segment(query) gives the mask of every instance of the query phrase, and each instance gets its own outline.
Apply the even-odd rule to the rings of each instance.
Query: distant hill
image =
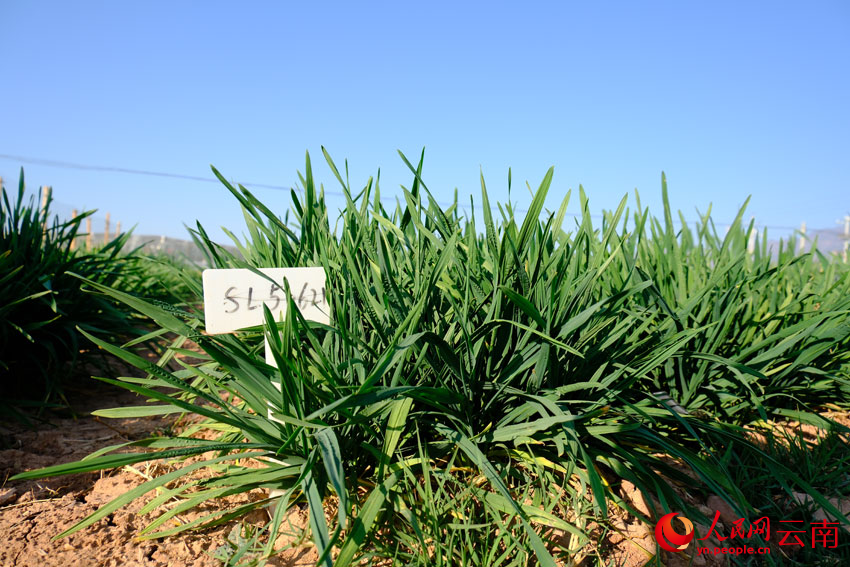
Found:
[[[206,258],[192,241],[176,238],[152,235],[134,235],[130,237],[126,251],[140,247],[145,253],[154,254],[160,253],[179,258],[185,258],[192,262],[202,266],[206,266]],[[833,229],[815,229],[807,231],[804,250],[809,251],[814,240],[816,237],[818,250],[825,254],[834,253],[841,254],[844,249],[844,244],[847,239],[840,228]],[[102,243],[104,240],[102,232],[92,234],[94,243]],[[779,241],[771,239],[769,245],[775,255],[778,251]],[[238,250],[233,245],[224,245],[226,249],[238,255]],[[82,243],[83,237],[80,237]]]
[[[824,254],[835,253],[842,254],[847,238],[844,236],[843,229],[835,228],[833,229],[818,229],[808,230],[806,234],[806,241],[803,249],[809,252],[816,238],[817,245],[817,249]],[[778,250],[778,241],[771,240],[769,243],[774,250]]]
[[[184,258],[203,267],[207,264],[206,258],[193,241],[163,236],[149,235],[140,235],[132,234],[129,239],[124,249],[125,252],[139,248],[146,254],[163,254],[177,258]],[[95,245],[103,244],[105,235],[101,232],[92,234],[92,240]],[[239,256],[237,248],[226,244],[224,248]],[[82,236],[78,238],[78,245],[83,246],[86,238]]]
[[[126,249],[134,249],[141,247],[144,252],[150,254],[163,254],[178,258],[184,258],[194,263],[202,265],[206,265],[206,258],[193,241],[162,236],[144,235],[136,235],[131,235]],[[226,247],[234,251],[236,250],[232,247]]]

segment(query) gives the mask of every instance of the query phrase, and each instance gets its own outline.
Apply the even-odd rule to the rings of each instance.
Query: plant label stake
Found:
[[[284,296],[284,279],[288,282],[293,300],[303,317],[307,320],[330,324],[329,306],[327,300],[325,270],[320,267],[299,267],[295,268],[260,268],[257,272],[247,269],[208,269],[203,271],[204,309],[207,333],[213,334],[225,333],[264,324],[263,303],[269,308],[275,320],[281,321],[285,317],[288,302]],[[269,343],[265,340],[265,359],[268,364],[276,367]]]
[[[276,321],[281,321],[285,317],[288,304],[284,294],[284,279],[288,283],[293,300],[303,317],[307,320],[330,324],[329,306],[327,300],[325,269],[318,267],[298,267],[294,268],[261,268],[256,271],[245,269],[208,269],[203,271],[204,311],[207,332],[213,334],[226,333],[252,326],[262,325],[264,321],[263,303],[268,307]],[[266,364],[277,368],[268,339],[264,338]],[[272,402],[268,401],[268,419],[280,423],[285,423],[273,417]],[[273,498],[281,496],[286,491],[278,489],[270,489],[269,496]],[[273,518],[277,504],[273,504],[270,511]],[[280,382],[272,382],[280,391]],[[272,458],[267,458],[271,462],[282,463]]]

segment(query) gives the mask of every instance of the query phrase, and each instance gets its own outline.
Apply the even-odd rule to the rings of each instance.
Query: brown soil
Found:
[[[55,536],[87,516],[99,507],[144,481],[144,477],[162,474],[168,465],[140,465],[96,473],[88,473],[35,481],[8,482],[7,478],[26,470],[76,461],[100,448],[190,426],[191,419],[167,416],[130,419],[101,419],[90,415],[96,409],[143,404],[144,400],[130,392],[92,381],[87,388],[68,393],[73,412],[51,414],[46,421],[31,429],[18,424],[0,423],[0,532],[6,545],[0,546],[0,566],[63,567],[67,566],[216,567],[224,564],[212,556],[228,542],[238,541],[242,523],[259,528],[269,522],[266,510],[256,510],[245,518],[200,532],[187,532],[162,539],[142,540],[137,535],[156,516],[137,513],[155,494],[139,499],[89,527],[57,541]],[[647,525],[622,509],[614,508],[598,550],[612,564],[627,567],[643,566],[658,553],[652,525]],[[309,537],[305,537],[306,511],[296,508],[289,516],[275,547],[283,550],[266,564],[274,566],[314,566],[317,556]],[[628,482],[620,486],[620,496],[645,516],[658,516],[659,503],[649,500]],[[662,564],[672,567],[683,565],[727,565],[725,558],[662,553]],[[266,497],[266,491],[256,491],[206,506],[205,513]],[[714,497],[705,502],[691,501],[710,516],[718,509],[727,523],[735,516],[725,503]],[[846,414],[829,416],[849,424]],[[698,526],[699,533],[706,533],[708,526]],[[182,515],[184,522],[198,516]],[[686,486],[681,493],[689,500]]]
[[[137,535],[157,514],[141,516],[136,513],[155,496],[155,492],[115,512],[97,523],[60,540],[54,540],[55,536],[83,519],[99,507],[145,481],[144,475],[156,476],[164,465],[138,465],[100,472],[57,477],[44,480],[11,482],[6,479],[17,473],[42,467],[76,461],[102,447],[145,438],[186,424],[170,416],[139,419],[103,419],[89,415],[96,409],[144,404],[144,399],[130,392],[92,381],[87,389],[69,392],[68,398],[74,413],[52,414],[34,428],[12,423],[0,423],[0,533],[4,542],[0,549],[0,566],[54,567],[81,566],[174,567],[210,567],[224,565],[212,555],[229,540],[236,543],[241,534],[238,520],[198,533],[183,533],[164,539],[142,540]],[[307,513],[297,508],[287,519],[287,534],[277,540],[278,547],[290,547],[266,564],[274,566],[306,566],[315,564],[317,554],[309,539],[302,537]],[[265,491],[260,490],[208,506],[203,512],[210,513],[217,504],[225,508],[266,497]],[[248,515],[245,524],[259,528],[268,522],[266,510],[257,510]],[[184,522],[198,516],[183,515]]]
[[[167,471],[164,464],[140,464],[133,467],[33,481],[3,482],[0,492],[0,532],[6,536],[6,545],[0,548],[0,566],[64,567],[69,565],[90,566],[168,567],[217,567],[224,564],[212,556],[227,540],[236,541],[239,536],[240,520],[198,533],[184,533],[163,539],[141,540],[137,535],[156,515],[138,515],[139,511],[155,494],[139,499],[91,526],[57,541],[54,537],[114,498],[143,482],[145,476],[156,476]],[[144,400],[133,393],[103,384],[95,384],[96,388],[72,392],[69,399],[77,416],[50,415],[48,422],[31,429],[19,425],[1,424],[0,479],[4,480],[22,471],[76,461],[102,447],[139,439],[190,425],[191,420],[166,416],[130,419],[102,419],[90,415],[96,409],[143,404]],[[622,509],[614,509],[603,552],[614,565],[633,567],[645,565],[657,552],[653,529]],[[315,548],[304,534],[306,512],[297,508],[287,519],[289,527],[278,541],[278,547],[289,547],[268,562],[273,566],[313,566],[317,558]],[[621,491],[623,497],[645,514],[651,514],[644,497],[626,482]],[[266,497],[265,491],[255,491],[239,499],[233,497],[217,504],[223,508]],[[258,528],[268,522],[268,514],[259,510],[247,516],[247,523]],[[687,558],[669,557],[665,565],[676,566],[678,560]],[[696,557],[693,565],[719,565],[723,563],[707,563]],[[183,515],[184,522],[198,516]]]

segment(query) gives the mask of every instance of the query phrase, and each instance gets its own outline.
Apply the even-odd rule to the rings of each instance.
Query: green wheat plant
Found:
[[[8,191],[4,185],[0,199],[0,388],[1,404],[11,411],[18,404],[51,402],[61,395],[66,375],[70,375],[82,349],[90,344],[82,338],[78,329],[113,338],[135,334],[135,321],[130,313],[105,296],[85,294],[79,275],[108,286],[120,286],[134,262],[132,253],[121,252],[129,235],[123,234],[93,251],[74,250],[73,243],[80,234],[82,222],[95,212],[90,210],[71,220],[62,221],[50,213],[51,199],[47,199],[44,207],[39,207],[34,198],[26,199],[23,170],[16,191]]]
[[[510,203],[492,208],[482,175],[480,204],[471,199],[465,215],[458,201],[443,209],[432,196],[422,177],[423,157],[415,164],[402,155],[414,178],[393,207],[386,209],[376,178],[355,191],[326,151],[324,156],[346,199],[333,224],[322,187],[315,184],[309,155],[289,212],[278,216],[246,190],[213,171],[240,204],[247,222],[247,237],[232,236],[238,254],[213,242],[200,224],[191,234],[214,268],[317,266],[326,269],[331,325],[303,320],[290,297],[286,320],[278,323],[267,310],[264,326],[228,335],[205,335],[202,311],[153,303],[93,281],[87,285],[153,319],[173,342],[158,365],[87,332],[97,345],[149,373],[146,378],[100,378],[143,395],[152,403],[97,412],[106,417],[195,412],[220,434],[214,441],[181,436],[133,442],[145,452],[116,452],[129,444],[107,448],[79,462],[19,474],[18,479],[98,470],[153,459],[187,459],[183,467],[149,481],[112,501],[60,536],[84,528],[137,498],[154,493],[145,513],[171,497],[182,501],[153,519],[141,536],[154,538],[225,522],[258,507],[277,504],[265,553],[274,553],[275,530],[291,506],[306,503],[320,566],[345,566],[356,560],[386,558],[410,565],[571,563],[590,539],[589,521],[604,522],[614,506],[652,522],[619,497],[615,488],[625,479],[657,500],[661,508],[683,510],[700,519],[673,487],[720,495],[745,517],[752,509],[722,454],[731,439],[739,451],[757,459],[789,488],[807,492],[827,510],[835,507],[791,469],[747,440],[743,425],[781,415],[812,416],[811,410],[828,403],[847,405],[848,271],[815,254],[795,256],[786,248],[773,260],[763,244],[755,256],[747,254],[743,210],[724,238],[719,236],[707,214],[696,229],[675,228],[663,181],[664,218],[660,221],[641,208],[630,214],[626,198],[595,227],[584,190],[579,189],[579,217],[568,217],[569,193],[552,212],[545,209],[554,171],[545,174],[522,221]],[[206,501],[255,489],[274,489],[278,495],[175,525],[168,520]],[[201,362],[168,370],[189,339],[202,348]],[[263,337],[268,341],[277,367],[264,363]],[[332,496],[336,513],[329,520],[324,506]],[[188,277],[185,284],[200,294],[198,281]],[[199,479],[192,474],[201,468],[214,473]],[[245,463],[249,456],[264,464],[259,469]]]

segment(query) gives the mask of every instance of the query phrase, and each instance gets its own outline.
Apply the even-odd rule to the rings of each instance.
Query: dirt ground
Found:
[[[93,410],[143,404],[143,399],[130,392],[92,381],[88,388],[67,393],[74,414],[46,414],[47,421],[32,428],[13,423],[0,423],[0,533],[4,542],[0,549],[0,566],[51,567],[55,566],[210,567],[224,565],[214,554],[223,552],[227,541],[237,542],[242,534],[236,521],[199,533],[185,533],[163,539],[141,540],[135,537],[155,516],[141,516],[137,513],[155,494],[139,499],[91,526],[60,540],[54,540],[55,536],[84,518],[102,505],[145,481],[145,476],[162,473],[144,464],[107,471],[58,477],[45,480],[9,482],[7,478],[26,470],[76,461],[102,447],[143,438],[181,425],[171,416],[124,419],[104,419],[90,415]],[[297,546],[297,534],[306,524],[306,511],[297,510],[289,517],[292,548],[270,561],[268,566],[313,566],[318,556],[309,540]],[[266,497],[260,490],[221,503],[229,506]],[[266,512],[258,509],[247,517],[248,523],[260,527],[269,520]]]
[[[0,546],[0,566],[54,567],[77,566],[178,567],[218,567],[225,564],[214,556],[227,540],[237,542],[240,523],[236,521],[199,533],[185,533],[163,539],[139,540],[136,535],[154,518],[150,515],[141,516],[137,513],[155,494],[139,499],[91,526],[60,540],[53,538],[117,496],[144,482],[146,476],[155,476],[165,471],[142,464],[113,470],[32,481],[7,482],[8,477],[26,470],[76,461],[102,447],[143,438],[186,425],[169,416],[126,419],[108,419],[91,416],[93,410],[141,404],[143,399],[130,392],[92,381],[92,387],[68,393],[75,415],[51,414],[46,422],[32,428],[6,423],[0,425],[0,532],[4,535],[5,545]],[[657,552],[652,528],[624,513],[612,518],[619,531],[607,537],[615,564],[631,567],[643,565]],[[299,539],[307,520],[306,511],[296,510],[287,520],[290,533],[278,541],[291,546],[268,562],[269,566],[313,566],[318,557],[309,538]],[[256,491],[240,498],[233,497],[220,504],[230,506],[265,497],[264,491]],[[637,490],[626,486],[622,494],[646,512],[648,508]],[[246,517],[249,524],[259,527],[268,521],[267,513],[257,510]],[[707,565],[699,558],[693,565]]]
[[[146,476],[162,475],[162,465],[138,465],[96,473],[88,473],[35,481],[8,482],[7,478],[26,470],[76,461],[102,447],[148,437],[152,434],[178,429],[187,423],[170,416],[127,419],[103,419],[90,415],[93,410],[140,404],[144,401],[133,393],[91,380],[86,388],[70,391],[67,396],[74,412],[52,413],[34,428],[12,423],[0,423],[0,532],[3,536],[0,548],[0,566],[62,567],[70,566],[185,567],[217,567],[225,564],[214,556],[226,550],[227,541],[236,542],[240,536],[238,520],[198,533],[185,533],[163,539],[141,540],[136,536],[154,516],[137,513],[155,494],[138,500],[89,527],[61,540],[54,540],[55,536],[115,497],[144,482]],[[614,529],[607,537],[607,559],[625,567],[638,567],[646,564],[657,552],[653,529],[625,512],[611,518]],[[273,566],[313,566],[317,558],[315,548],[303,532],[307,518],[306,510],[296,509],[290,515],[278,544],[288,547],[266,564]],[[662,563],[671,567],[691,564],[696,566],[725,565],[725,558],[670,556],[665,553]],[[634,487],[624,482],[620,495],[648,516],[654,503],[648,502]],[[266,492],[257,490],[216,504],[227,507],[264,498]],[[707,515],[718,509],[731,518],[731,509],[720,500],[699,504]],[[258,527],[268,522],[266,510],[256,510],[247,517],[247,524]]]

